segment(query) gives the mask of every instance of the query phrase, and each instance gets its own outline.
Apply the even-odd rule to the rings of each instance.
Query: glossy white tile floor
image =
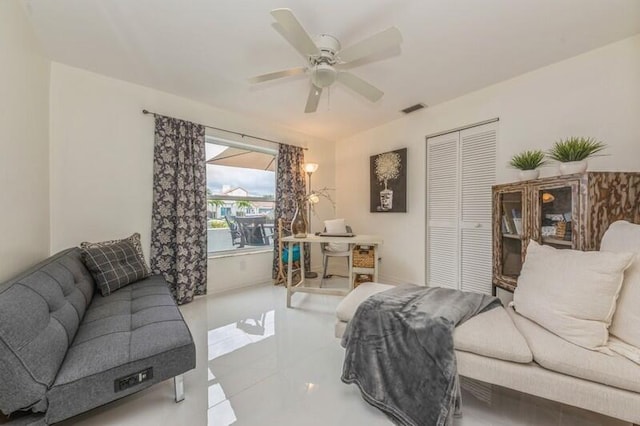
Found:
[[[67,421],[64,425],[203,425],[218,426],[231,425],[391,425],[386,417],[363,401],[356,387],[343,384],[340,380],[343,351],[333,333],[335,307],[341,298],[334,296],[298,294],[293,295],[293,309],[285,308],[285,288],[266,285],[217,296],[205,296],[181,308],[191,330],[197,346],[197,368],[185,375],[186,400],[180,403],[174,403],[172,381],[165,382],[126,398]],[[503,389],[493,388],[488,403],[475,398],[468,392],[464,392],[463,417],[456,420],[455,426],[486,425],[567,425],[586,426],[627,424],[603,416]]]

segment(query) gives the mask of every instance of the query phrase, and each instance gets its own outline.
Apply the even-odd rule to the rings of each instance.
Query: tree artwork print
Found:
[[[406,172],[407,148],[375,155],[370,157],[370,212],[406,212]]]

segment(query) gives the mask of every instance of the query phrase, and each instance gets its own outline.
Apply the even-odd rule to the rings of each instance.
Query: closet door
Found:
[[[467,291],[472,291],[491,294],[492,266],[492,195],[491,188],[495,183],[496,163],[497,122],[483,125],[460,131],[460,247],[460,289]]]
[[[426,240],[427,286],[434,287],[442,287],[459,288],[459,194],[458,190],[459,182],[458,163],[459,133],[455,132],[432,138],[427,141],[427,170],[426,177],[427,181],[426,198],[427,225]]]

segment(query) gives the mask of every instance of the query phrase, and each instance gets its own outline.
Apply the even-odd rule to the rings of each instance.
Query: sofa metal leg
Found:
[[[183,401],[185,397],[184,392],[184,376],[182,375],[174,376],[175,403]]]

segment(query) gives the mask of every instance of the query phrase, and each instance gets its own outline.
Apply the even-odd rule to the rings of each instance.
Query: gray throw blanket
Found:
[[[366,402],[384,411],[396,424],[415,426],[443,426],[451,424],[454,412],[459,410],[460,394],[453,340],[453,332],[455,327],[473,316],[501,305],[500,299],[490,296],[442,288],[429,288],[414,286],[401,286],[374,295],[362,302],[348,325],[341,344],[346,350],[342,378],[343,383],[357,383]]]

